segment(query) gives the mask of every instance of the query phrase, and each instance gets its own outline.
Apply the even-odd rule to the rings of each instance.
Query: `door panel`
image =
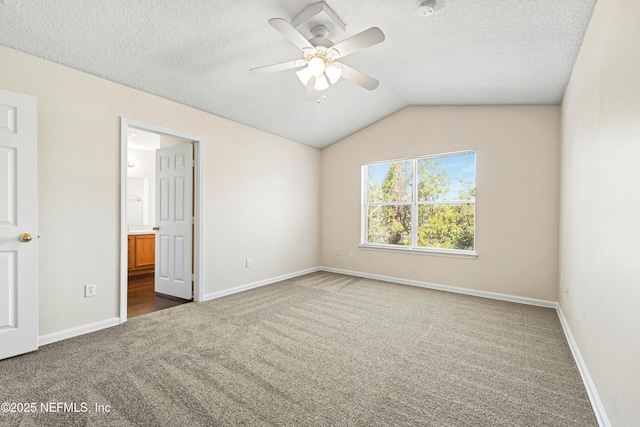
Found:
[[[159,221],[169,221],[170,219],[169,212],[170,214],[170,205],[169,207],[170,199],[169,195],[170,187],[170,178],[162,178],[159,182],[159,195],[158,199],[160,206],[159,210],[160,214]],[[155,222],[158,223],[158,221]]]
[[[10,357],[37,349],[37,211],[37,150],[36,127],[36,98],[0,90],[0,344],[0,359]]]
[[[160,278],[164,280],[169,280],[169,235],[158,235],[157,240],[159,240],[159,250],[160,256],[157,260],[156,265],[156,275],[159,271]]]
[[[185,214],[187,214],[185,207],[184,193],[185,191],[185,178],[182,176],[175,178],[175,221],[185,221]]]
[[[0,254],[0,271],[4,272],[0,277],[0,300],[12,302],[10,304],[0,304],[0,330],[5,329],[16,329],[16,313],[14,309],[15,305],[15,300],[17,295],[16,260],[16,251],[5,251]]]
[[[15,176],[16,170],[16,149],[9,147],[0,147],[0,171],[4,171],[0,175],[0,200],[6,201],[1,205],[0,218],[0,225],[16,226],[16,218],[17,200]]]
[[[159,228],[156,237],[156,273],[155,288],[156,292],[192,300],[192,237],[193,158],[193,145],[189,143],[158,149],[156,153],[156,176],[158,193],[156,198],[157,208],[156,224]]]
[[[186,279],[185,274],[187,269],[184,263],[184,242],[185,238],[182,236],[174,236],[174,242],[175,254],[174,259],[176,264],[175,269],[175,280],[177,281],[184,282]]]

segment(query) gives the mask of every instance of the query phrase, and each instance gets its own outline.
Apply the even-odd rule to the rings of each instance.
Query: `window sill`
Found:
[[[399,247],[368,244],[360,244],[358,248],[365,250],[383,251],[390,252],[423,255],[439,256],[468,259],[476,259],[478,255],[476,252],[454,250],[438,249],[427,249],[406,247],[398,246]]]

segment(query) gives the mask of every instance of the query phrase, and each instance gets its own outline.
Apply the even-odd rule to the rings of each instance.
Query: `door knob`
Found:
[[[19,237],[19,240],[22,242],[30,242],[33,238],[34,237],[30,234],[26,233],[25,234],[21,234]]]
[[[159,226],[154,226],[152,229],[156,231],[159,230]]]

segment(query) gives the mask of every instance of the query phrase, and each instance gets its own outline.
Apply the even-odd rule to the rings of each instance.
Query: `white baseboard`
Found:
[[[38,345],[40,346],[66,339],[92,332],[93,332],[120,324],[120,318],[117,317],[112,318],[84,325],[64,330],[44,335],[38,337]]]
[[[386,276],[355,271],[339,269],[327,267],[320,267],[320,270],[330,272],[384,281],[437,290],[462,294],[486,298],[525,304],[550,308],[556,308],[557,303],[551,301],[522,297],[499,293],[489,292],[432,283]]]
[[[203,299],[200,301],[206,301],[215,299],[263,286],[285,280],[299,276],[319,271],[321,267],[312,268],[287,274],[258,281],[228,289],[204,295]]]
[[[609,427],[611,426],[597,391],[587,367],[582,357],[576,342],[573,336],[566,319],[559,304],[556,304],[556,309],[568,343],[586,389],[593,409],[600,427]]]

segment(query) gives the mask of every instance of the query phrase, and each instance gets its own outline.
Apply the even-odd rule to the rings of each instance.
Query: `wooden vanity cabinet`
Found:
[[[136,235],[128,235],[128,275],[134,275],[152,273],[154,272],[155,262],[155,234],[140,234]]]

